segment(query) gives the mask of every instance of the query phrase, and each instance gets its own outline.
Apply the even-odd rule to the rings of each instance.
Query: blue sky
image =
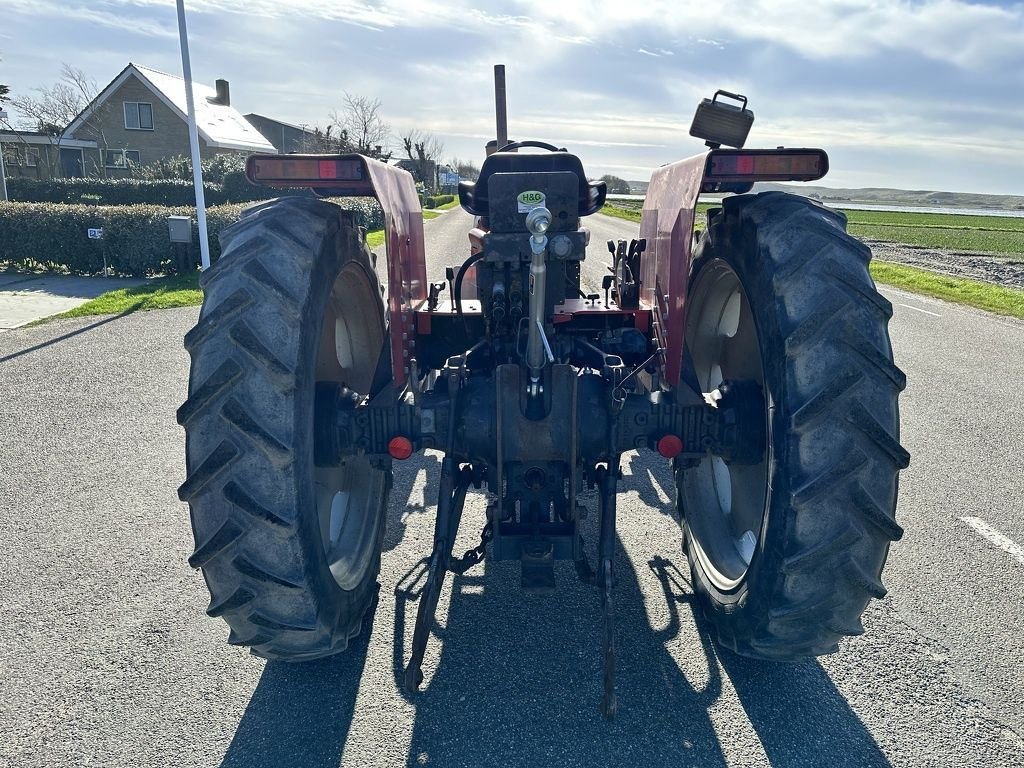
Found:
[[[510,136],[548,140],[577,152],[590,173],[645,179],[656,166],[696,153],[703,145],[686,133],[697,101],[719,88],[746,94],[756,115],[749,146],[823,146],[833,159],[826,185],[1024,194],[1024,2],[964,2],[957,0],[728,0],[693,2],[666,0],[465,2],[433,0],[187,0],[193,71],[197,80],[229,79],[234,106],[298,124],[324,123],[346,92],[380,98],[395,134],[414,128],[434,132],[445,144],[444,158],[481,159],[483,142],[494,132],[492,65],[507,66]],[[65,61],[105,84],[131,61],[176,74],[181,72],[174,0],[1,0],[4,23],[0,29],[0,79],[18,93],[56,80]]]

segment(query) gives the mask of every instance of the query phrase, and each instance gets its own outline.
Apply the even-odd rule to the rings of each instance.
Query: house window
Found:
[[[35,150],[26,149],[26,166],[31,167],[37,167],[39,163],[39,152]]]
[[[104,165],[108,168],[119,168],[123,169],[141,166],[140,150],[116,149],[118,150],[103,150]]]
[[[9,166],[17,166],[21,164],[21,156],[17,149],[17,148],[12,147],[10,148],[4,148],[3,153],[5,164]]]
[[[153,130],[153,115],[152,104],[140,102],[123,102],[124,107],[125,127],[130,130]]]

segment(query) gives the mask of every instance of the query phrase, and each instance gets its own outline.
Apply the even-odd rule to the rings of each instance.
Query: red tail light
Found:
[[[358,195],[374,194],[361,158],[314,155],[253,155],[248,158],[246,166],[246,176],[252,184],[276,187],[327,187],[342,190],[347,194]]]
[[[771,181],[813,181],[821,178],[828,172],[828,157],[826,151],[819,149],[734,150],[718,149],[709,153],[705,169],[704,181],[709,183]]]

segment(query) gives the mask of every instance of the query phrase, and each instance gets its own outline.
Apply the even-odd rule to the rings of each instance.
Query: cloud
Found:
[[[561,0],[558,4],[519,0],[246,0],[187,0],[194,76],[205,82],[229,77],[235,102],[244,111],[266,113],[294,123],[321,124],[346,92],[379,97],[396,134],[414,127],[440,134],[452,155],[477,158],[484,139],[494,133],[492,64],[508,64],[509,132],[519,138],[539,138],[579,149],[592,173],[655,167],[703,149],[686,131],[696,103],[719,87],[748,95],[757,117],[750,141],[765,144],[819,143],[836,150],[834,172],[869,175],[873,156],[880,174],[912,173],[916,183],[950,178],[945,165],[957,165],[962,189],[1002,185],[1004,191],[1020,191],[1024,154],[1018,136],[1024,113],[1013,96],[1024,92],[1024,4],[986,4],[949,0],[722,0],[714,5],[663,0],[634,3],[624,12],[622,0]],[[21,91],[57,79],[62,58],[105,83],[130,60],[174,72],[179,71],[174,0],[5,0],[4,81]],[[972,157],[996,158],[1016,172],[1001,172],[995,159],[977,163],[976,178],[970,178]],[[842,167],[843,158],[856,158],[856,166]]]

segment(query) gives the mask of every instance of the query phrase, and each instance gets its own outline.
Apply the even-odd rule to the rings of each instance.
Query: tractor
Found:
[[[613,569],[621,457],[628,451],[654,452],[672,465],[684,545],[703,626],[732,652],[775,662],[833,653],[844,636],[861,634],[864,607],[886,593],[880,577],[890,544],[903,534],[895,518],[898,473],[910,460],[899,440],[898,397],[906,378],[894,363],[887,325],[893,310],[869,276],[870,249],[846,233],[845,215],[787,191],[749,192],[757,181],[816,181],[829,169],[823,149],[744,149],[753,118],[745,97],[721,90],[698,106],[690,132],[708,145],[695,157],[662,166],[650,178],[637,239],[609,243],[610,263],[599,293],[584,292],[580,269],[591,243],[583,222],[606,204],[606,184],[590,180],[579,157],[546,142],[507,140],[503,69],[496,66],[497,136],[475,182],[459,183],[459,202],[475,219],[462,266],[428,279],[420,201],[410,174],[361,155],[255,155],[246,162],[250,182],[280,188],[311,188],[315,195],[286,196],[251,207],[220,235],[222,256],[201,278],[205,297],[198,322],[183,339],[192,360],[187,398],[176,414],[186,433],[186,477],[178,496],[189,504],[196,548],[188,564],[201,569],[212,598],[207,613],[230,625],[229,641],[267,659],[301,662],[343,652],[374,609],[393,464],[424,450],[442,451],[432,550],[403,681],[410,695],[421,686],[424,652],[447,571],[463,572],[485,558],[520,561],[522,588],[542,594],[554,589],[554,562],[564,560],[600,592],[604,715],[616,714]],[[376,260],[352,215],[323,197],[375,197],[384,213],[386,260]],[[487,493],[486,522],[478,547],[459,558],[452,551],[469,488]],[[586,489],[597,490],[596,562],[588,557],[578,496]],[[697,201],[703,193],[722,198],[696,228]]]

